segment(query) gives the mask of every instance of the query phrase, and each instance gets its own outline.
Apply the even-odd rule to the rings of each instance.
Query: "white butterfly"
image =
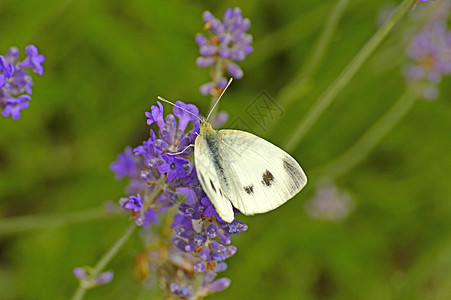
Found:
[[[251,215],[270,211],[278,207],[296,195],[307,184],[307,178],[301,167],[294,158],[280,148],[265,140],[250,133],[238,130],[214,130],[207,120],[211,114],[211,111],[206,119],[201,119],[200,128],[200,133],[195,141],[194,150],[195,165],[198,177],[203,189],[215,208],[222,220],[231,223],[234,219],[234,213],[232,205],[245,215]],[[212,111],[231,82],[231,79],[213,107]],[[163,98],[158,97],[162,101],[178,106]]]
[[[307,178],[301,167],[294,158],[280,148],[265,140],[250,133],[238,130],[214,130],[208,122],[203,120],[200,125],[200,133],[195,142],[194,155],[197,174],[203,189],[214,206],[221,219],[230,223],[235,219],[232,205],[245,215],[251,215],[270,211],[278,207],[296,195],[307,184]]]

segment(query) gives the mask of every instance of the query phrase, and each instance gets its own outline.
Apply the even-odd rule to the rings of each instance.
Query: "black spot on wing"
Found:
[[[210,184],[215,193],[216,193],[216,189],[211,179],[210,180]]]
[[[267,170],[266,171],[262,176],[262,183],[267,186],[271,186],[273,181],[274,181],[275,178],[274,177],[272,174],[272,173]]]
[[[246,193],[250,195],[251,193],[252,195],[254,191],[253,190],[254,186],[252,185],[250,186],[245,186],[243,187]]]

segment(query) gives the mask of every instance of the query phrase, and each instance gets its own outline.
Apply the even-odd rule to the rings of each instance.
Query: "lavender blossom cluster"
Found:
[[[22,61],[18,61],[19,51],[17,47],[11,47],[5,56],[0,56],[0,107],[2,111],[1,114],[6,117],[11,116],[13,120],[18,120],[20,117],[20,111],[28,107],[31,99],[32,90],[33,82],[31,77],[25,69],[30,68],[36,73],[42,75],[44,70],[41,64],[45,61],[45,57],[43,55],[39,54],[37,48],[33,45],[28,45],[25,50],[27,57]]]
[[[413,38],[407,50],[407,54],[411,61],[405,68],[405,75],[409,82],[415,83],[419,88],[419,92],[423,98],[430,100],[437,98],[439,94],[437,86],[441,81],[443,76],[451,74],[451,32],[447,27],[447,23],[450,13],[450,1],[443,0],[438,7],[433,13],[430,20]]]
[[[226,70],[233,78],[238,79],[243,78],[243,71],[235,62],[244,60],[247,55],[253,51],[252,42],[252,36],[246,33],[250,27],[250,20],[242,17],[240,8],[237,7],[233,9],[227,8],[221,21],[215,18],[211,12],[207,11],[202,15],[205,23],[204,28],[209,31],[206,35],[198,33],[195,40],[199,47],[200,57],[198,57],[196,62],[199,67],[211,67],[211,73],[212,81],[205,84],[200,87],[200,93],[204,95],[213,95],[217,96],[227,84],[227,79],[223,76]]]
[[[146,113],[148,125],[156,124],[158,128],[158,135],[150,129],[150,138],[134,149],[127,148],[110,167],[119,179],[127,175],[131,180],[126,192],[134,195],[120,199],[121,206],[129,211],[137,224],[147,228],[152,224],[165,225],[160,219],[169,216],[174,219],[170,226],[171,234],[167,241],[154,237],[154,241],[159,240],[151,252],[145,253],[144,268],[151,270],[166,287],[167,291],[178,297],[191,298],[200,298],[228,287],[231,280],[227,278],[215,279],[217,273],[226,270],[227,264],[223,261],[236,253],[236,247],[231,244],[231,236],[247,229],[247,225],[237,220],[227,224],[220,218],[201,187],[191,158],[192,146],[199,130],[198,107],[177,100],[176,105],[194,114],[187,112],[177,107],[173,107],[173,114],[169,114],[164,118],[162,105],[152,106],[151,111]],[[192,129],[187,131],[188,125],[192,125]],[[177,206],[176,213],[172,208]],[[194,284],[200,280],[201,284]]]

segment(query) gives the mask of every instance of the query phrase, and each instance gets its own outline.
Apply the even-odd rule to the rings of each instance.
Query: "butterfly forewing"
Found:
[[[266,212],[274,209],[286,202],[300,191],[305,186],[307,179],[305,174],[300,166],[294,158],[280,148],[261,138],[247,132],[235,130],[220,130],[218,133],[218,147],[219,157],[224,168],[229,189],[227,196],[235,207],[239,209],[243,214],[249,215]]]
[[[225,176],[224,169],[220,162],[216,152],[212,147],[211,143],[218,143],[215,141],[210,141],[210,145],[203,136],[199,135],[196,139],[195,144],[195,162],[197,175],[204,191],[214,206],[220,217],[225,221],[231,223],[234,219],[234,212],[230,200],[225,196],[230,193],[229,187],[225,182]],[[214,144],[213,148],[217,148],[217,144]]]

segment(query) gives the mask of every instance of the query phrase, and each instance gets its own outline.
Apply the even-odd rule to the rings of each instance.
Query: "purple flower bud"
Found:
[[[204,273],[203,282],[202,281],[202,286],[206,286],[214,280],[216,276],[216,273],[210,270],[206,270]]]
[[[186,298],[191,298],[193,295],[193,290],[191,286],[189,286],[183,287],[176,283],[171,283],[170,286],[170,291],[176,296]]]
[[[209,95],[215,87],[215,84],[211,82],[201,85],[200,89],[199,90],[202,95]]]
[[[205,45],[207,42],[208,44],[208,40],[204,35],[200,34],[197,34],[195,39],[196,43],[200,46]]]
[[[214,15],[210,12],[209,11],[205,11],[203,14],[203,19],[205,23],[210,23],[214,21],[215,19]]]
[[[228,258],[232,256],[236,253],[237,249],[235,246],[231,245],[227,246],[225,251],[224,253],[227,259]]]
[[[205,271],[206,267],[206,266],[205,262],[201,261],[193,265],[194,272],[198,273],[203,272]]]
[[[228,119],[228,114],[224,111],[222,111],[218,113],[215,118],[212,122],[212,125],[215,129],[216,128],[220,127],[226,123]]]
[[[111,282],[114,276],[112,272],[103,272],[97,276],[95,280],[98,285],[103,285],[108,283]]]
[[[241,68],[236,64],[232,62],[228,62],[227,65],[227,69],[230,74],[233,77],[237,79],[239,79],[243,77],[243,72]]]
[[[195,241],[191,241],[187,243],[184,248],[185,251],[188,252],[194,251],[197,247],[197,245],[193,242]]]
[[[214,261],[218,262],[226,259],[225,255],[221,253],[212,253],[211,255],[211,259]]]
[[[231,281],[229,278],[222,278],[215,281],[208,285],[208,290],[211,292],[216,292],[221,291],[225,289],[230,285]]]
[[[218,230],[216,226],[212,224],[210,224],[207,229],[206,232],[206,233],[208,237],[208,238],[212,239],[216,237],[218,233]]]
[[[217,241],[212,241],[210,245],[211,249],[216,252],[223,253],[225,252],[226,248],[224,245]]]
[[[213,45],[208,45],[208,44],[206,45],[202,45],[199,50],[200,54],[205,56],[209,56],[214,55],[217,51],[217,47]]]
[[[84,268],[78,267],[76,268],[74,268],[73,273],[76,278],[80,280],[82,280],[86,278],[87,276],[87,274]]]
[[[7,61],[11,64],[14,64],[16,61],[19,55],[19,49],[16,47],[10,47],[8,51],[6,57]]]
[[[223,262],[218,262],[215,268],[215,272],[218,272],[216,273],[224,271],[227,269],[227,263]]]
[[[218,232],[218,236],[221,241],[225,244],[230,244],[231,240],[230,237],[224,230],[220,229]]]
[[[224,229],[227,230],[228,233],[232,235],[247,230],[247,228],[248,228],[246,224],[240,221],[236,220],[235,220],[231,223],[225,223],[223,226]]]
[[[196,246],[200,246],[204,245],[205,241],[206,243],[207,238],[204,233],[201,233],[197,234],[194,238],[194,240],[193,240]]]
[[[196,60],[196,62],[197,66],[202,67],[207,67],[212,65],[215,61],[215,59],[211,57],[198,57]]]
[[[204,260],[207,260],[208,259],[210,255],[210,251],[209,247],[205,246],[204,246],[199,253],[199,257]]]

